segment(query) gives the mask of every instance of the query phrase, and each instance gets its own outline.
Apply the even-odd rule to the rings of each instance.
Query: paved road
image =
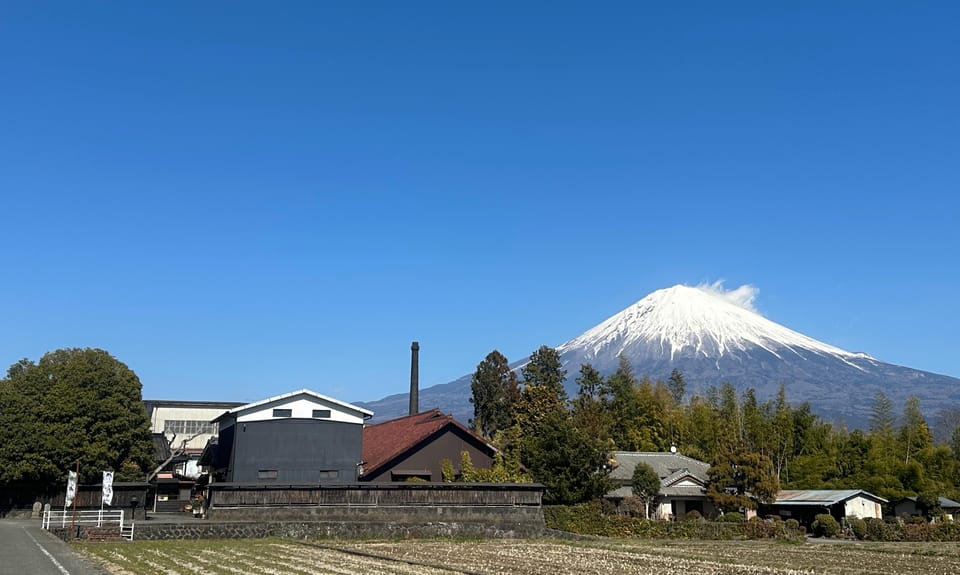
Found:
[[[79,557],[67,544],[40,528],[40,520],[0,519],[0,575],[101,575],[105,573]]]

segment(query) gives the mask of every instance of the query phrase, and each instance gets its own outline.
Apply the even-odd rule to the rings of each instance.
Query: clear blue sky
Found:
[[[304,387],[348,401],[377,399],[408,387],[410,341],[421,341],[421,385],[444,383],[467,373],[494,347],[513,360],[572,338],[658,288],[724,280],[729,289],[748,283],[760,289],[755,305],[766,317],[830,344],[912,367],[960,377],[960,8],[956,2],[430,2],[255,3],[223,2],[29,2],[0,5],[0,270],[0,362],[4,366],[62,347],[103,347],[138,372],[147,398],[253,401]]]

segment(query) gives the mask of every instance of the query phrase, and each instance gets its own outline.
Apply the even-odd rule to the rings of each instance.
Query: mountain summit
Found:
[[[779,358],[783,355],[807,357],[811,354],[833,357],[845,361],[856,359],[875,361],[865,354],[853,353],[825,344],[766,319],[752,309],[752,291],[747,285],[731,292],[720,291],[716,285],[695,287],[679,285],[656,291],[593,328],[556,348],[561,354],[576,355],[585,363],[609,363],[622,354],[636,364],[669,363],[688,358],[707,358],[719,360],[724,358],[747,359],[760,350]],[[743,298],[743,293],[750,291],[749,299]]]
[[[843,419],[852,425],[864,425],[875,393],[883,390],[899,407],[910,395],[916,395],[928,414],[942,407],[960,405],[960,379],[884,363],[864,353],[853,353],[814,339],[765,318],[752,308],[756,290],[748,285],[728,292],[718,284],[693,287],[680,285],[656,291],[580,335],[556,347],[568,376],[566,384],[571,396],[577,392],[574,380],[582,364],[588,363],[607,376],[617,369],[621,355],[631,363],[637,376],[665,380],[674,368],[683,372],[691,393],[703,392],[722,383],[731,383],[740,391],[753,387],[759,400],[772,399],[784,384],[790,403],[808,402],[822,417]],[[465,421],[472,416],[470,382],[472,373],[457,380],[420,391],[422,406],[437,406]],[[376,412],[377,421],[403,414],[406,394],[361,405]],[[514,368],[523,364],[527,358],[515,358]]]

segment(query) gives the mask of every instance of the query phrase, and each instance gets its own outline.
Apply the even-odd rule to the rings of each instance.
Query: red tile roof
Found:
[[[362,454],[365,475],[370,475],[382,466],[448,426],[457,427],[478,440],[481,444],[488,445],[486,441],[449,415],[443,414],[439,408],[364,427]]]

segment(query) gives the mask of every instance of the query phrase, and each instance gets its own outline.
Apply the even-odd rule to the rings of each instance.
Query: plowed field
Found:
[[[223,540],[219,541],[173,541],[78,545],[79,549],[114,575],[157,575],[296,574],[300,575],[357,574],[438,575],[463,574],[503,575],[630,574],[666,575],[767,573],[776,574],[809,573],[853,574],[858,573],[893,574],[906,573],[955,575],[960,572],[960,544],[866,544],[850,543],[794,545],[770,542],[603,541],[575,542],[504,540],[467,541],[423,540],[376,542],[331,541],[315,542],[293,542],[274,540]]]

